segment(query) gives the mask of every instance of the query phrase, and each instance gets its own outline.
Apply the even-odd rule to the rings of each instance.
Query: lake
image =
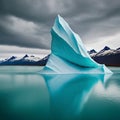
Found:
[[[120,68],[114,67],[109,68],[115,73],[111,76],[107,75],[94,74],[94,75],[89,74],[81,75],[83,74],[57,75],[40,75],[40,69],[43,67],[27,66],[1,66],[0,69],[0,120],[120,120]]]

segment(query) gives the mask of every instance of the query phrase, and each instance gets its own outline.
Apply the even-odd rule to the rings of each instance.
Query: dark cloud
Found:
[[[8,16],[4,18],[4,16],[0,21],[0,44],[3,45],[12,45],[24,47],[36,48],[47,49],[51,47],[49,46],[50,42],[49,38],[47,37],[49,37],[47,33],[45,28],[43,26],[41,27],[33,22],[24,21],[24,20],[19,18]],[[47,45],[46,42],[48,43],[48,44]]]
[[[120,33],[120,1],[118,0],[110,1],[112,0],[48,0],[0,0],[0,44],[3,45],[12,45],[24,47],[35,48],[49,49],[50,45],[51,39],[49,31],[53,24],[55,18],[57,14],[59,14],[65,18],[69,23],[73,30],[80,34],[83,39],[84,39],[86,43],[92,41],[96,41],[97,43],[98,38],[103,37],[114,35]]]

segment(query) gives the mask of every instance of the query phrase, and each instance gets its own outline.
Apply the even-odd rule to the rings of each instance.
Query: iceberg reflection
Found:
[[[98,118],[100,112],[105,113],[106,109],[110,107],[108,106],[105,110],[104,107],[104,103],[102,109],[96,113],[95,114],[96,110],[95,107],[99,108],[98,109],[102,106],[98,101],[94,99],[93,94],[96,89],[96,87],[99,87],[103,83],[106,85],[102,88],[109,88],[109,81],[105,78],[107,78],[106,75],[102,74],[85,74],[77,75],[79,74],[59,75],[56,74],[52,75],[48,74],[48,75],[45,74],[41,76],[40,74],[28,73],[29,72],[22,69],[22,73],[18,68],[18,66],[15,67],[16,72],[10,71],[13,66],[12,66],[8,68],[7,67],[8,72],[4,72],[0,73],[0,120],[54,120],[72,120],[81,119],[90,110],[90,114],[93,113],[93,118],[96,117]],[[97,89],[96,93],[101,93],[101,90],[104,92],[103,95],[108,95],[105,93],[108,93],[108,89]],[[91,97],[93,101],[88,107],[88,102],[89,104]],[[111,92],[115,94],[116,90],[115,92],[111,89],[110,94]],[[111,88],[115,88],[113,84],[111,84],[112,86]],[[89,119],[91,115],[87,114]],[[114,80],[116,76],[110,80]],[[86,105],[89,110],[86,110]],[[1,69],[2,72],[5,69]],[[119,95],[119,89],[118,91],[118,97]],[[104,98],[102,102],[103,104],[104,102]],[[107,112],[106,115],[108,115],[109,112]],[[98,95],[98,97],[103,98]],[[105,80],[107,80],[106,82],[105,84]],[[85,119],[83,120],[89,120]]]
[[[56,119],[56,120],[60,119],[61,120],[66,119],[64,120],[70,119],[68,120],[74,119],[80,117],[80,113],[82,110],[89,97],[91,93],[91,92],[97,83],[101,81],[102,82],[103,82],[107,79],[109,78],[104,76],[106,75],[102,74],[98,74],[94,75],[88,74],[78,75],[74,74],[68,75],[52,75],[48,74],[50,75],[43,75],[44,78],[46,82],[50,96],[51,116],[52,119]]]

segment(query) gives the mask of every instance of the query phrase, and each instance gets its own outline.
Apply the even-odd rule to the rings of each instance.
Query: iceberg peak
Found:
[[[72,30],[66,21],[59,15],[58,15],[55,20],[54,24],[51,30],[52,41],[51,46],[51,54],[48,61],[46,65],[42,71],[42,72],[63,74],[76,73],[103,73],[108,72],[106,73],[111,73],[111,72],[108,68],[103,65],[101,65],[97,63],[91,58],[86,49],[79,35],[72,31]]]

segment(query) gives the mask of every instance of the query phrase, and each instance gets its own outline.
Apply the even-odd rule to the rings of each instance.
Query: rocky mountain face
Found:
[[[112,49],[106,46],[103,48],[103,49],[96,53],[91,53],[90,56],[97,62],[101,64],[104,64],[110,66],[120,66],[120,48],[116,49]]]

